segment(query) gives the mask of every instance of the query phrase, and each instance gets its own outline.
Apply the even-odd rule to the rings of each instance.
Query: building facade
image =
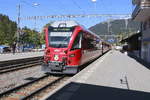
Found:
[[[133,5],[135,5],[135,8],[132,14],[132,18],[134,21],[138,21],[141,22],[141,34],[142,32],[141,41],[141,58],[147,62],[150,63],[150,0],[132,0]]]

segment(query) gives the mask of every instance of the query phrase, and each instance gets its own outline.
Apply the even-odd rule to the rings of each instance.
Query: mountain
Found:
[[[90,30],[99,35],[113,34],[117,35],[118,34],[123,34],[121,33],[125,34],[129,32],[131,33],[132,32],[137,32],[140,28],[140,23],[138,22],[133,21],[130,19],[126,19],[129,21],[126,21],[128,24],[126,29],[125,19],[124,21],[124,19],[121,19],[117,20],[111,20],[111,21],[109,20],[110,23],[108,25],[108,21],[103,22],[95,25],[89,28],[89,30]],[[108,32],[109,29],[109,33]],[[109,28],[108,27],[109,25]]]

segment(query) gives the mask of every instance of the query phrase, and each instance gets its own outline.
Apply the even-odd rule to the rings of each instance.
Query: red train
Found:
[[[110,45],[107,43],[106,43],[99,38],[99,36],[86,29],[75,22],[73,21],[55,21],[57,22],[53,22],[50,27],[45,28],[45,33],[46,47],[44,57],[44,63],[41,69],[47,73],[53,73],[70,74],[74,74],[78,72],[82,66],[83,65],[90,61],[91,61],[98,57],[104,52],[108,51],[110,49]]]

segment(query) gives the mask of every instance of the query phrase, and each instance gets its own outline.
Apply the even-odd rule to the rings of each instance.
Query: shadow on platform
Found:
[[[86,84],[78,83],[71,82],[56,93],[52,95],[52,96],[45,100],[150,100],[150,93],[143,92],[131,90],[121,89],[117,88],[107,87],[95,85]]]

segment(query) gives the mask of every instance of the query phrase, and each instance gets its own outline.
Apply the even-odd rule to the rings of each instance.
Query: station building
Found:
[[[150,63],[150,0],[132,0],[132,2],[135,7],[135,8],[132,14],[132,19],[135,21],[141,22],[141,31],[140,29],[141,33],[141,55],[140,57],[145,61],[149,63]]]
[[[120,42],[124,44],[123,46],[123,50],[128,51],[128,54],[132,56],[135,56],[139,58],[141,57],[141,32],[136,32],[138,33],[133,33],[131,36],[127,37],[120,41]]]

